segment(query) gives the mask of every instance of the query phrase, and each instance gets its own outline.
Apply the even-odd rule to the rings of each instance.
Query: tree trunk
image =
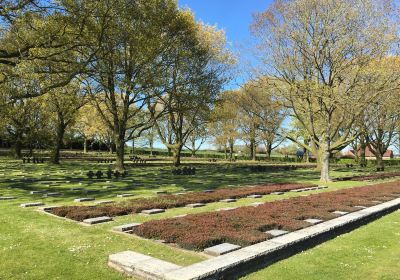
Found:
[[[115,169],[119,171],[119,172],[123,172],[125,170],[124,163],[124,159],[125,149],[124,151],[125,146],[125,142],[123,138],[124,137],[117,137],[116,141],[115,139],[116,151],[116,160]],[[112,145],[111,146],[112,148]]]
[[[88,145],[87,141],[88,142],[86,137],[84,137],[84,152],[86,155],[87,151],[87,143]]]
[[[377,150],[375,157],[376,155],[376,164],[377,168],[381,168],[382,171],[384,167],[384,162],[382,154],[378,151]]]
[[[305,147],[303,150],[303,160],[305,163],[309,163],[309,152]]]
[[[191,156],[194,157],[195,157],[196,152],[196,148],[195,139],[192,139],[191,143],[192,147]]]
[[[272,147],[272,143],[268,143],[264,146],[266,146],[266,160],[270,160],[271,159]]]
[[[14,149],[15,156],[17,159],[21,159],[22,157],[22,142],[20,138],[18,136],[15,142]]]
[[[230,157],[231,161],[233,159],[234,147],[234,141],[233,139],[229,139],[229,149]]]
[[[178,145],[180,146],[172,150],[173,154],[173,164],[175,167],[179,167],[181,164],[181,160],[180,162],[181,156],[182,145]]]
[[[57,130],[55,142],[55,146],[54,146],[51,159],[51,163],[55,164],[59,164],[60,162],[60,153],[61,147],[62,149],[64,135],[66,126],[64,125],[60,125]]]
[[[329,175],[330,162],[329,161],[330,157],[329,144],[324,144],[326,145],[321,145],[320,150],[320,157],[319,155],[320,160],[321,170],[321,174],[320,181],[324,183],[331,182]]]
[[[255,161],[256,159],[256,151],[255,138],[251,138],[250,143],[250,155],[252,160]]]
[[[367,164],[366,157],[366,149],[367,145],[365,141],[365,137],[363,136],[361,136],[360,139],[360,164],[366,165]],[[355,152],[358,153],[358,151]]]
[[[228,158],[227,150],[227,146],[225,142],[224,147],[224,155],[226,161]]]
[[[149,141],[150,151],[150,156],[153,156],[153,140],[151,140]]]

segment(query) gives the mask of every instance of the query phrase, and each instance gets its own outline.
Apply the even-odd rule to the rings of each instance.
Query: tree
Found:
[[[39,86],[32,92],[25,92],[26,96],[16,96],[15,99],[34,97],[45,93],[54,88],[67,85],[76,75],[82,71],[92,56],[87,55],[87,60],[83,59],[77,60],[75,55],[70,55],[80,51],[83,45],[92,43],[87,40],[89,18],[92,14],[92,9],[87,7],[86,9],[71,4],[73,0],[54,1],[48,0],[37,1],[33,0],[18,0],[16,1],[1,1],[0,6],[0,44],[0,85],[12,77],[18,76],[20,80],[26,80],[26,83],[34,79],[38,81]]]
[[[195,157],[196,153],[207,140],[209,137],[209,131],[207,130],[207,126],[206,122],[201,124],[197,125],[196,124],[194,130],[189,134],[188,139],[189,140],[185,143],[185,147],[191,152],[192,157]]]
[[[78,110],[83,106],[85,101],[78,83],[72,83],[67,86],[60,88],[54,90],[41,97],[43,110],[46,110],[51,113],[51,126],[54,132],[53,145],[51,157],[51,162],[58,165],[60,161],[60,151],[63,145],[63,142],[66,129],[73,124],[78,114]]]
[[[368,107],[366,114],[368,117],[369,121],[365,123],[364,130],[366,134],[366,143],[370,151],[375,155],[377,167],[383,169],[384,165],[383,157],[390,146],[394,144],[398,130],[398,126],[400,119],[400,114],[399,110],[400,102],[400,90],[395,91],[390,93],[384,98],[379,99]]]
[[[225,37],[223,33],[213,27],[196,23],[193,16],[190,12],[186,11],[182,14],[184,22],[185,28],[184,36],[177,38],[174,49],[167,53],[165,60],[169,62],[163,78],[164,81],[163,94],[157,97],[158,108],[165,112],[165,116],[163,117],[164,125],[167,129],[162,130],[160,123],[160,119],[155,121],[155,126],[158,132],[160,139],[165,146],[172,150],[174,166],[180,166],[180,155],[182,148],[189,136],[196,128],[208,122],[212,107],[217,99],[220,90],[223,84],[226,80],[226,72],[227,66],[232,60],[229,53],[225,48]],[[155,107],[151,112],[153,117],[157,111]],[[165,132],[170,132],[166,136]]]
[[[72,130],[76,133],[83,139],[83,143],[84,153],[87,153],[88,149],[88,141],[95,138],[96,134],[98,133],[99,127],[103,124],[97,112],[95,107],[88,103],[79,109],[77,113],[76,120],[73,125]]]
[[[156,105],[151,104],[152,93],[151,89],[158,86],[158,77],[164,62],[161,58],[164,52],[168,52],[175,33],[179,33],[179,12],[175,1],[169,0],[149,0],[129,1],[118,0],[114,1],[100,1],[95,6],[95,13],[101,16],[93,24],[92,41],[94,41],[93,49],[87,50],[88,54],[95,53],[92,61],[88,66],[88,70],[83,78],[88,92],[92,98],[92,101],[111,134],[116,148],[116,170],[124,170],[124,152],[126,142],[139,136],[145,130],[152,126],[153,118],[143,110]],[[103,29],[103,19],[107,19],[107,28]]]
[[[233,100],[230,95],[235,93],[231,91],[224,91],[220,97],[220,100],[216,104],[212,112],[211,119],[209,126],[210,133],[215,139],[215,143],[224,147],[225,155],[227,159],[227,151],[229,146],[229,157],[232,161],[233,157],[235,141],[239,138],[239,126],[238,109],[237,105]]]
[[[266,158],[269,159],[271,155],[272,150],[276,148],[284,139],[283,134],[284,134],[281,128],[283,121],[286,117],[286,110],[278,100],[274,94],[274,87],[266,86],[264,85],[269,81],[266,79],[261,79],[249,82],[243,85],[239,96],[236,100],[240,109],[247,115],[247,119],[251,121],[251,126],[255,131],[250,135],[254,135],[254,139],[252,143],[256,143],[255,137],[258,137],[260,142],[264,143],[266,150]],[[252,150],[256,150],[254,146]]]
[[[393,62],[382,59],[393,50],[393,44],[396,39],[394,17],[388,1],[340,0],[336,1],[295,0],[291,1],[275,1],[268,10],[257,15],[253,27],[254,33],[259,40],[259,47],[263,54],[263,62],[266,66],[263,75],[271,78],[270,85],[274,87],[284,103],[308,134],[310,141],[310,145],[291,139],[315,155],[321,172],[320,181],[329,183],[329,160],[332,155],[347,146],[357,135],[351,135],[351,128],[357,118],[378,95],[386,92],[393,84],[388,85],[387,80],[395,80],[399,77],[396,72],[389,76],[381,75],[384,65]]]

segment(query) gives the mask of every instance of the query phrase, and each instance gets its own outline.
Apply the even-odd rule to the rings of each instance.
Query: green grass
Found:
[[[284,280],[302,279],[313,280],[330,279],[341,280],[357,280],[361,279],[376,280],[391,280],[400,279],[400,211],[397,211],[374,222],[322,244],[316,247],[274,264],[266,268],[242,278],[245,280],[276,279]]]
[[[43,164],[34,165],[30,164],[23,165],[19,162],[3,159],[0,163],[0,194],[4,196],[18,196],[17,200],[0,202],[0,279],[124,279],[126,278],[106,265],[108,255],[125,250],[132,250],[182,265],[192,264],[205,259],[204,255],[175,248],[171,246],[127,235],[114,233],[110,231],[113,226],[132,222],[140,222],[171,217],[176,215],[212,211],[219,208],[243,206],[254,202],[282,199],[305,194],[291,193],[280,196],[266,196],[261,199],[242,199],[234,203],[210,203],[206,207],[191,209],[183,208],[169,209],[164,213],[152,216],[145,216],[140,214],[117,217],[114,222],[89,227],[80,225],[72,221],[55,217],[39,212],[32,208],[23,209],[18,206],[23,202],[42,201],[48,205],[74,205],[73,198],[90,196],[100,200],[125,200],[116,198],[117,193],[133,193],[137,196],[154,196],[156,190],[167,190],[173,192],[185,190],[199,191],[206,189],[269,182],[307,182],[317,183],[318,172],[311,170],[304,170],[258,173],[251,173],[239,168],[237,164],[230,165],[224,164],[198,165],[198,173],[195,177],[175,176],[160,170],[170,170],[169,166],[130,168],[128,178],[110,181],[87,180],[84,174],[89,170],[107,170],[108,164],[68,162],[58,166]],[[332,191],[338,189],[365,185],[365,182],[337,182],[329,184],[329,188],[322,191]],[[64,196],[57,198],[45,198],[28,194],[32,190],[41,190],[62,192]],[[333,176],[351,175],[351,171],[343,169],[332,172]],[[80,186],[96,192],[88,194],[69,189]],[[333,253],[330,265],[340,269],[340,262]],[[282,279],[287,275],[282,271],[269,279]],[[273,273],[274,265],[258,273]],[[253,274],[250,279],[266,279],[263,275]],[[354,248],[340,251],[344,254],[353,254]],[[308,268],[311,274],[319,272],[318,267]],[[117,189],[102,189],[106,185],[115,185]],[[359,242],[368,246],[368,241],[366,237]],[[385,230],[393,232],[389,222]],[[303,258],[298,255],[286,261],[300,257],[300,264]],[[59,182],[56,186],[49,183],[55,181]],[[379,271],[379,262],[375,268]],[[391,241],[399,240],[398,236]],[[306,194],[321,192],[315,191]]]

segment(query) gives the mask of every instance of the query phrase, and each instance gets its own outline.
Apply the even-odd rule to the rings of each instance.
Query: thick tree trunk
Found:
[[[266,160],[270,160],[271,159],[272,147],[272,143],[267,143],[266,146]]]
[[[329,145],[327,144],[320,146],[320,157],[319,155],[320,160],[321,170],[321,174],[320,181],[324,183],[331,182],[329,175],[330,163],[329,161],[330,157]]]
[[[64,135],[66,126],[62,125],[60,125],[57,130],[55,142],[55,146],[53,148],[51,160],[51,163],[55,164],[59,164],[60,162],[60,153],[61,147],[62,149]]]
[[[121,137],[117,137],[116,141],[115,139],[116,151],[116,158],[115,169],[119,171],[119,172],[123,172],[125,169],[124,162],[125,146],[125,142],[123,138]],[[112,148],[112,145],[111,146]]]
[[[15,158],[20,159],[22,158],[22,142],[20,138],[18,137],[15,142],[14,149]]]
[[[378,169],[379,167],[382,171],[384,167],[384,165],[383,155],[381,155],[378,150],[375,156],[376,156],[376,165]]]
[[[305,147],[303,150],[303,160],[305,163],[309,163],[309,152]]]
[[[173,155],[173,164],[175,167],[179,167],[181,164],[181,155],[182,145],[180,145],[180,146],[174,149],[172,149]]]

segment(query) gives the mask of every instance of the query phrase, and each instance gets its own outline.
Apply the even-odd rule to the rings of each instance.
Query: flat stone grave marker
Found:
[[[173,195],[185,195],[187,193],[183,192],[179,192],[181,193],[176,193]]]
[[[117,187],[113,186],[103,186],[103,189],[114,189]]]
[[[51,192],[53,193],[48,193],[43,195],[43,197],[57,197],[63,195],[61,193],[57,192]]]
[[[162,194],[167,194],[167,191],[155,191],[155,193],[159,195]]]
[[[133,194],[126,193],[124,194],[118,194],[117,197],[122,198],[127,197],[131,197],[135,195]]]
[[[80,187],[75,187],[70,189],[72,190],[70,191],[81,191],[86,190],[84,188]]]
[[[210,247],[205,249],[204,252],[205,253],[212,256],[218,256],[226,254],[232,252],[241,248],[241,246],[228,243],[223,243],[218,245]]]
[[[32,202],[30,203],[24,203],[20,205],[20,206],[24,208],[31,207],[42,206],[45,204],[41,202]]]
[[[173,216],[173,218],[180,218],[185,217],[188,215],[186,214],[183,214],[179,215]]]
[[[109,222],[113,220],[111,217],[106,216],[102,216],[102,217],[91,218],[83,220],[83,223],[90,224],[90,225],[102,223]]]
[[[368,207],[364,206],[353,206],[356,208],[362,209],[366,209]]]
[[[228,211],[237,209],[237,207],[226,207],[228,208],[222,208],[216,210],[218,211]]]
[[[304,220],[304,221],[313,225],[323,222],[323,220],[317,219],[310,218],[312,219],[308,219]]]
[[[136,227],[142,224],[140,223],[133,223],[129,224],[126,224],[114,227],[113,228],[114,231],[123,232],[131,231],[132,230]]]
[[[185,206],[188,208],[197,208],[205,206],[207,204],[201,203],[192,203],[194,204],[189,204]]]
[[[290,192],[302,192],[306,190],[304,189],[293,189],[295,190],[290,190]]]
[[[285,193],[283,192],[273,192],[270,194],[275,195],[282,195]]]
[[[255,199],[258,198],[262,198],[262,195],[254,194],[255,195],[251,195],[247,196],[247,198],[251,198]]]
[[[204,193],[210,193],[214,192],[214,190],[208,189],[207,190],[203,190]]]
[[[261,205],[265,203],[263,202],[253,202],[255,203],[251,203],[250,205],[256,207]]]
[[[150,209],[146,210],[143,210],[141,213],[150,215],[155,214],[161,213],[165,212],[165,209]]]
[[[77,198],[73,200],[75,201],[73,202],[82,202],[93,201],[96,199],[94,198]]]
[[[1,195],[0,200],[11,200],[16,199],[16,197],[10,196],[2,196]]]
[[[273,237],[277,237],[288,233],[288,231],[276,229],[274,229],[272,230],[271,230],[264,232],[273,236]]]
[[[58,208],[58,206],[44,206],[46,207],[42,207],[38,209],[46,212],[48,212],[56,208]]]
[[[226,199],[220,200],[220,202],[229,203],[235,202],[238,200],[234,199],[228,198],[230,199]]]
[[[348,212],[344,211],[333,211],[335,212],[331,212],[336,215],[340,215],[340,216],[348,214]]]
[[[108,200],[106,201],[99,201],[94,204],[98,205],[111,204],[115,202],[112,200]]]
[[[30,194],[34,195],[37,194],[41,194],[45,191],[30,191]]]

